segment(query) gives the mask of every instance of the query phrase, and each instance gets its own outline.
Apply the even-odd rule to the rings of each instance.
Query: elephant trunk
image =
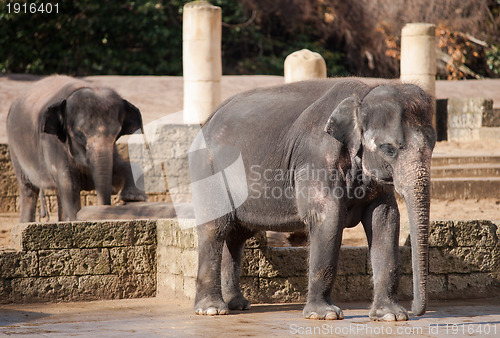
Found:
[[[111,205],[112,182],[113,162],[113,142],[109,145],[101,145],[93,147],[89,147],[88,150],[89,161],[92,177],[96,191],[98,205]]]
[[[412,253],[413,287],[413,292],[414,298],[412,306],[412,311],[415,315],[420,316],[424,314],[426,310],[428,293],[427,281],[428,277],[429,231],[430,209],[430,161],[419,161],[405,168],[404,182],[401,189],[396,189],[400,192],[404,199],[407,207],[410,224],[410,233]]]

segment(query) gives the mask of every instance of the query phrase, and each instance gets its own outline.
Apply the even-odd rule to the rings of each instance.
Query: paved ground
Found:
[[[302,304],[287,304],[255,305],[248,311],[235,312],[227,316],[213,317],[195,316],[190,300],[169,298],[165,299],[142,299],[50,304],[5,305],[0,307],[0,335],[30,336],[37,335],[51,337],[88,336],[109,337],[156,336],[195,337],[246,336],[324,336],[355,337],[359,336],[382,337],[420,336],[429,337],[500,336],[500,300],[453,301],[447,302],[431,302],[428,312],[422,317],[411,317],[411,321],[396,323],[382,323],[370,322],[368,318],[369,304],[357,303],[340,304],[344,310],[345,319],[341,321],[315,321],[301,318]]]

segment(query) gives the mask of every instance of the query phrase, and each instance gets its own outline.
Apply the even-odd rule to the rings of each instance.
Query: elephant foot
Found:
[[[341,309],[333,304],[322,303],[316,303],[308,302],[305,307],[303,311],[303,315],[305,319],[328,320],[339,320],[344,319],[344,315]]]
[[[223,315],[228,315],[228,307],[223,300],[215,300],[208,298],[198,301],[195,305],[195,313],[198,315],[206,315],[210,316]]]
[[[229,298],[231,299],[227,302],[229,310],[246,310],[250,309],[251,305],[251,303],[242,295],[240,294]]]
[[[375,321],[388,321],[386,322],[395,321],[405,321],[409,319],[409,315],[405,308],[397,304],[386,304],[384,305],[373,305],[369,315],[370,320]]]
[[[120,195],[121,200],[125,202],[144,202],[148,200],[147,196],[145,192],[135,187],[124,187],[121,192]]]

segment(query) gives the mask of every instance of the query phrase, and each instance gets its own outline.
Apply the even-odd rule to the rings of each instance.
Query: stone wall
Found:
[[[12,235],[12,245],[18,249],[0,252],[0,303],[20,303],[58,301],[71,301],[105,299],[150,297],[156,294],[156,225],[154,221],[122,221],[120,222],[86,222],[46,223],[42,224],[28,223],[14,227]]]
[[[432,223],[430,237],[430,260],[429,295],[431,299],[455,299],[500,296],[500,227],[489,221],[444,221]],[[265,236],[261,235],[249,241],[246,246],[242,269],[241,286],[245,295],[252,302],[303,302],[306,298],[308,249],[299,247],[289,248],[268,248]],[[178,293],[191,298],[195,296],[195,282],[197,267],[197,237],[193,222],[183,220],[180,224],[172,220],[163,220],[158,222],[158,296],[162,296],[168,290],[174,290]],[[338,275],[334,290],[334,298],[338,301],[369,301],[372,297],[371,267],[367,247],[342,247]],[[400,249],[401,284],[398,291],[401,299],[412,299],[411,247],[403,245]]]
[[[198,256],[197,249],[198,243],[194,220],[153,220],[50,223],[38,224],[32,223],[16,226],[12,235],[16,250],[0,252],[0,303],[17,303],[149,297],[156,295],[160,297],[173,291],[180,295],[193,298],[195,293]],[[500,296],[500,222],[480,221],[444,221],[432,223],[430,235],[430,260],[429,295],[431,299],[458,299]],[[266,237],[261,234],[247,241],[242,267],[241,285],[244,293],[253,303],[272,302],[303,302],[306,298],[308,249],[303,247],[279,248],[268,247]],[[342,247],[338,275],[334,289],[334,298],[338,301],[371,301],[372,295],[371,267],[367,247]],[[401,280],[399,291],[400,299],[412,299],[411,256],[411,247],[401,246],[400,251]]]
[[[147,124],[144,129],[149,146],[147,147],[142,134],[136,134],[131,136],[128,141],[128,155],[133,165],[135,182],[144,182],[138,186],[149,194],[165,192],[168,190],[169,196],[174,203],[192,202],[188,161],[188,152],[193,141],[200,129],[199,124],[185,124],[178,121],[182,119],[181,113],[175,113]],[[143,177],[137,177],[139,172]]]
[[[449,98],[447,101],[447,117],[446,122],[447,136],[447,140],[452,141],[467,141],[493,138],[498,140],[500,129],[500,111],[493,108],[493,100],[485,98]]]

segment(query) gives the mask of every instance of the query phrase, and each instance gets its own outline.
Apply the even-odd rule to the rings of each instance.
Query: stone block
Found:
[[[196,250],[183,250],[181,254],[181,258],[180,262],[181,270],[184,276],[187,277],[191,277],[195,278],[197,277],[198,267],[198,251]]]
[[[407,246],[400,246],[399,249],[399,264],[400,274],[412,274],[412,258],[411,247]]]
[[[196,294],[196,278],[190,277],[184,277],[183,280],[183,294],[190,299],[194,299]]]
[[[400,301],[405,300],[409,300],[413,298],[413,291],[412,276],[410,275],[401,275],[397,291],[398,297]]]
[[[13,300],[14,303],[46,302],[64,300],[74,300],[78,298],[78,277],[74,276],[62,276],[60,277],[48,277],[26,278],[16,278],[11,281]]]
[[[139,273],[154,273],[156,270],[156,246],[152,245],[147,245],[143,246],[121,247],[113,248],[109,249],[111,262],[111,273],[121,275]]]
[[[38,250],[61,249],[71,248],[73,244],[73,232],[72,223],[65,223],[62,222],[58,223],[42,223],[44,224],[30,223],[20,224],[12,229],[12,238],[22,238],[20,242],[22,250],[27,251]]]
[[[499,246],[493,249],[484,247],[455,247],[444,251],[446,255],[451,257],[467,266],[471,272],[491,272],[500,271],[500,253]],[[449,271],[460,273],[464,271]]]
[[[346,299],[343,299],[343,301],[359,301],[363,300],[365,301],[373,299],[373,282],[371,276],[367,275],[350,275],[346,277],[346,289]]]
[[[167,219],[165,220],[157,220],[157,238],[159,246],[167,246],[180,247],[180,239],[179,232],[180,230],[175,219]]]
[[[304,248],[287,247],[289,248],[268,248],[267,250],[263,250],[260,256],[259,269],[259,276],[267,278],[282,277],[295,277],[307,275],[308,265],[307,263],[308,259],[308,250]]]
[[[262,254],[262,250],[258,249],[245,249],[244,254],[242,259],[241,276],[250,277],[259,277],[259,268]]]
[[[258,298],[260,302],[282,303],[283,302],[303,302],[306,300],[307,290],[308,279],[304,275],[303,277],[294,277],[284,278],[280,277],[272,278],[259,278],[259,287],[258,292],[262,295]]]
[[[157,263],[158,271],[161,272],[180,275],[182,272],[182,267],[181,263],[182,257],[182,249],[174,247],[161,247],[157,252]]]
[[[429,247],[451,247],[456,246],[455,233],[454,228],[453,221],[434,221],[436,222],[431,222],[429,232]]]
[[[144,129],[150,146],[147,148],[142,134],[135,134],[130,137],[128,143],[134,178],[141,188],[148,193],[164,193],[168,190],[173,203],[191,202],[190,181],[188,166],[188,155],[191,144],[200,129],[199,124],[182,124],[182,112],[171,114],[147,124]]]
[[[500,275],[496,274],[480,273],[473,273],[471,274],[450,274],[448,277],[448,298],[458,299],[492,297],[496,297],[500,295]]]
[[[0,212],[3,213],[13,213],[17,211],[16,206],[16,201],[17,197],[15,196],[0,196]]]
[[[247,240],[245,244],[245,248],[267,248],[268,244],[267,237],[265,232],[257,232],[254,236]]]
[[[446,298],[447,288],[447,275],[434,275],[430,274],[428,277],[428,293],[430,299],[442,299]],[[398,296],[400,301],[405,300],[413,300],[413,281],[411,275],[403,275],[400,279],[398,290]]]
[[[475,140],[479,139],[479,130],[483,125],[483,115],[488,117],[488,111],[491,110],[492,104],[491,99],[481,98],[449,98],[447,110],[448,122],[447,126],[448,134],[448,141],[467,140]]]
[[[483,106],[482,127],[500,127],[500,109],[494,109],[493,106],[493,99],[489,99],[484,101]]]
[[[262,297],[263,293],[259,286],[259,278],[255,276],[242,276],[240,279],[240,288],[244,297],[248,299],[252,303],[259,303],[264,301],[260,299],[267,299],[267,297]]]
[[[432,274],[428,276],[428,290],[429,298],[432,299],[438,299],[442,298],[445,293],[446,295],[447,289],[447,279],[445,275],[432,275]]]
[[[368,252],[368,248],[364,247],[342,247],[339,257],[337,275],[344,275],[367,274]]]
[[[466,273],[473,271],[471,265],[465,262],[455,255],[452,251],[440,248],[430,248],[429,253],[429,272],[432,274],[464,273]]]
[[[490,221],[454,221],[454,228],[456,240],[458,246],[479,247],[487,247],[492,248],[496,246],[498,242],[498,237],[496,236],[497,226]]]
[[[0,252],[0,278],[7,278],[30,277],[34,277],[38,276],[38,260],[37,253],[32,251],[27,252]]]
[[[45,277],[66,276],[93,275],[101,275],[110,273],[109,251],[106,249],[97,248],[93,249],[74,249],[52,250],[43,250],[39,251],[39,255],[40,275]]]
[[[88,275],[86,276],[81,276],[79,279],[78,290],[79,300],[111,299],[117,299],[122,298],[122,290],[116,287],[119,281],[119,277],[115,275],[104,275],[96,276]]]
[[[113,247],[123,246],[146,245],[156,244],[156,224],[154,220],[135,220],[131,221],[81,222],[73,222],[74,232],[74,239],[75,247],[80,248]]]
[[[184,249],[196,249],[198,246],[198,237],[196,229],[197,228],[191,227],[190,228],[184,229],[179,232],[179,236],[180,246]]]
[[[147,273],[145,274],[138,274],[118,276],[114,275],[90,276],[83,276],[79,278],[79,286],[78,291],[82,300],[99,299],[114,299],[151,297],[155,295],[156,289],[156,274],[152,273]]]
[[[172,291],[174,291],[176,295],[181,294],[179,295],[184,295],[183,287],[184,289],[184,278],[180,275],[174,275],[169,273],[165,273],[157,272],[157,289],[156,293],[157,297],[161,298],[165,298],[167,296],[171,295]]]
[[[348,276],[344,275],[343,276],[341,275],[336,277],[332,293],[332,297],[334,301],[335,302],[340,301],[344,301],[349,298],[348,291],[348,285],[347,287],[348,280]]]
[[[9,303],[13,301],[13,297],[11,285],[11,279],[6,279],[0,278],[0,304],[5,304]]]

